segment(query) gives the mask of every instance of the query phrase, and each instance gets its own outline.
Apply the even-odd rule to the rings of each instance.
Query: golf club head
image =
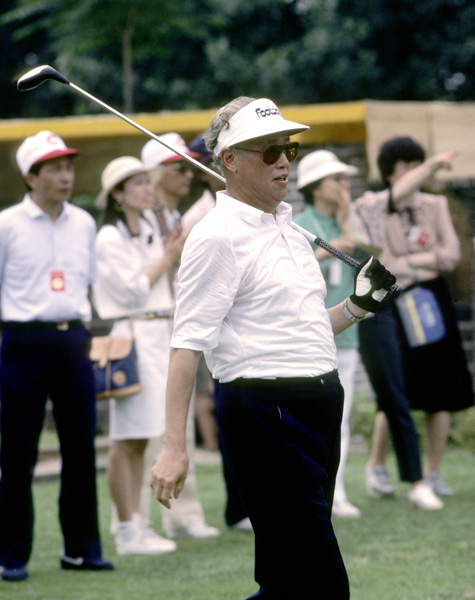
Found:
[[[27,91],[37,87],[47,80],[55,80],[65,84],[69,85],[70,81],[61,74],[55,69],[48,65],[43,65],[34,68],[20,77],[17,83],[17,89],[20,91]]]

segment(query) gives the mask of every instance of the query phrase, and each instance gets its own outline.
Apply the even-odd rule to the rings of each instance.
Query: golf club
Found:
[[[109,112],[111,112],[146,135],[153,139],[195,166],[211,175],[223,183],[226,183],[225,178],[193,158],[189,156],[182,151],[164,142],[151,132],[120,112],[84,90],[70,81],[58,71],[49,65],[42,65],[32,69],[19,78],[17,84],[18,91],[27,91],[32,90],[48,80],[53,80],[65,84],[81,95],[98,104]],[[360,267],[360,263],[351,257],[320,238],[315,236],[295,223],[291,222],[292,227],[311,241],[322,248],[335,257],[356,270]],[[399,295],[402,291],[400,287],[394,284],[387,291],[393,295]]]
[[[225,179],[195,159],[187,155],[181,150],[169,145],[148,130],[107,104],[87,92],[70,81],[54,68],[48,65],[43,65],[34,68],[19,78],[17,85],[18,91],[28,91],[37,87],[47,80],[54,80],[67,85],[80,94],[92,101],[98,104],[106,110],[111,112],[131,125],[192,164],[198,168],[210,174],[225,183]]]
[[[361,263],[345,253],[339,250],[332,245],[311,233],[295,223],[291,221],[290,225],[297,231],[298,231],[310,241],[319,246],[349,266],[356,270],[360,267]],[[392,295],[397,296],[402,293],[402,290],[396,283],[386,290]]]

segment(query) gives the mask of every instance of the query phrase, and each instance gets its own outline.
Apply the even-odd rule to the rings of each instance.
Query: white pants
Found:
[[[167,509],[161,506],[162,523],[165,534],[169,535],[175,531],[186,528],[192,524],[204,523],[204,512],[198,497],[197,482],[195,472],[194,454],[195,450],[195,414],[193,397],[189,410],[186,429],[186,444],[189,457],[189,465],[188,474],[182,490],[178,499],[172,499],[171,503],[172,509]],[[163,436],[148,440],[144,463],[144,475],[140,499],[140,512],[145,523],[150,520],[150,505],[153,495],[150,488],[151,470],[163,446]]]
[[[350,415],[354,392],[354,385],[355,373],[358,361],[358,350],[351,348],[337,348],[337,356],[339,376],[344,392],[344,405],[341,429],[341,452],[340,463],[336,479],[334,498],[335,503],[342,502],[347,500],[344,484],[344,471],[350,443]]]

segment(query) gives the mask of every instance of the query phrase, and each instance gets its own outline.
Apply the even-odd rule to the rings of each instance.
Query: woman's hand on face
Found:
[[[348,223],[350,211],[351,198],[349,193],[346,189],[342,189],[338,203],[338,207],[337,218],[340,228]]]

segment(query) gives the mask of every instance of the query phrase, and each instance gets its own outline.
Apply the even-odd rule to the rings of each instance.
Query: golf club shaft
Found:
[[[167,144],[157,136],[120,112],[71,82],[68,82],[68,85],[77,92],[92,101],[98,104],[107,110],[111,112],[145,134],[192,164],[196,167],[204,171],[218,179],[224,183],[226,183],[225,179],[214,171],[210,169],[192,157],[181,151],[181,150]]]
[[[48,65],[44,65],[35,68],[22,76],[18,81],[17,86],[20,91],[24,91],[33,89],[45,81],[51,79],[67,85],[79,94],[96,103],[108,111],[125,121],[132,126],[178,155],[199,169],[206,172],[218,180],[225,184],[226,179],[214,171],[180,150],[169,145],[154,134],[117,110],[81,88],[70,81],[55,69]],[[356,270],[360,268],[360,263],[354,259],[325,241],[292,222],[292,227],[306,237],[312,242],[321,247],[329,253],[349,266]],[[398,296],[401,290],[395,283],[388,291]]]

